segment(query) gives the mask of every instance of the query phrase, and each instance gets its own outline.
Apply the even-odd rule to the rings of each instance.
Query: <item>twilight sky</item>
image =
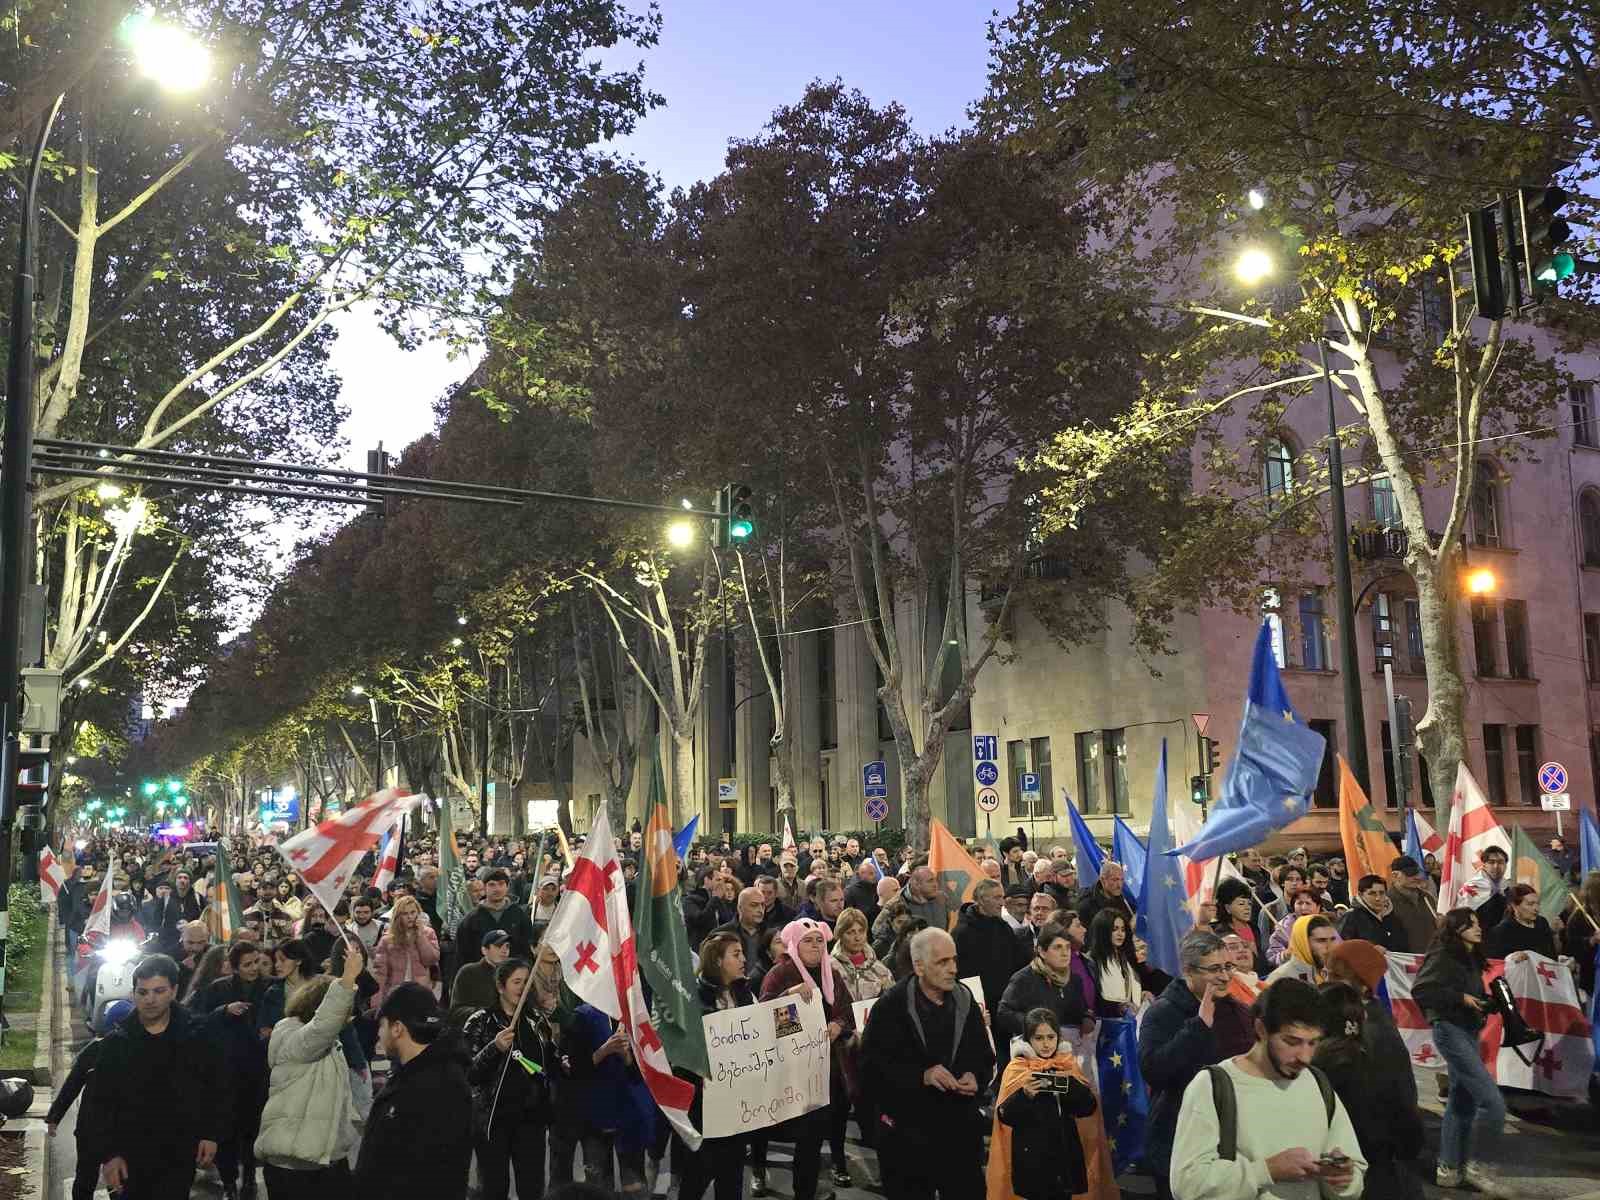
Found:
[[[727,140],[754,135],[776,107],[795,101],[811,79],[838,77],[879,104],[898,101],[924,135],[964,123],[964,109],[984,90],[987,52],[985,30],[991,6],[966,0],[819,0],[781,5],[770,0],[660,0],[664,18],[660,44],[645,54],[646,83],[666,100],[620,148],[659,175],[669,190],[715,174],[721,167]],[[352,412],[343,429],[350,442],[346,458],[350,469],[365,470],[365,452],[381,441],[394,452],[433,427],[433,400],[469,373],[469,361],[449,362],[441,346],[404,354],[359,311],[340,321],[333,362],[343,380],[342,398]]]

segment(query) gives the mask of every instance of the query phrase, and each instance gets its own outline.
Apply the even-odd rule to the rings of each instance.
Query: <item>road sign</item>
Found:
[[[888,817],[889,805],[886,798],[879,796],[873,796],[866,801],[865,809],[868,819],[875,823],[880,823]]]
[[[1564,765],[1555,761],[1549,761],[1540,766],[1537,776],[1540,790],[1548,795],[1565,792],[1568,781],[1568,774]]]
[[[1199,735],[1206,736],[1210,718],[1210,714],[1206,713],[1193,713],[1191,718],[1195,725]]]
[[[888,794],[886,767],[886,760],[876,760],[863,765],[862,771],[863,799],[886,798]]]
[[[991,761],[985,761],[977,764],[975,768],[975,777],[978,783],[984,787],[992,787],[997,781],[999,777],[999,771],[997,765]]]
[[[993,813],[999,808],[999,794],[993,787],[984,787],[977,792],[977,803],[979,808],[986,813]]]
[[[998,761],[998,735],[973,735],[973,757],[975,762],[992,761]]]
[[[733,777],[724,777],[718,779],[718,793],[719,809],[737,809],[738,803],[738,779]]]
[[[1541,796],[1541,806],[1544,811],[1551,812],[1566,812],[1571,811],[1571,798],[1570,793],[1548,793]]]
[[[1035,773],[1025,773],[1021,775],[1020,790],[1026,799],[1031,794],[1035,803],[1041,789],[1039,776]]]

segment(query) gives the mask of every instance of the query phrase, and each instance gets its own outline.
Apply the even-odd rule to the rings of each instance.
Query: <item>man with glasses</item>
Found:
[[[1179,945],[1182,977],[1174,981],[1150,1007],[1139,1030],[1139,1066],[1152,1095],[1145,1166],[1155,1178],[1159,1200],[1172,1200],[1169,1179],[1172,1147],[1184,1089],[1201,1070],[1228,1057],[1216,1027],[1219,1005],[1225,1001],[1233,967],[1220,938],[1209,930],[1194,930],[1187,934]]]

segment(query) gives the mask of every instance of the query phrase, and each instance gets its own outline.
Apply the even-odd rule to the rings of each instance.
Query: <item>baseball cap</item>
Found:
[[[1405,855],[1400,855],[1391,861],[1390,870],[1408,876],[1422,875],[1422,869],[1419,863],[1412,857]]]
[[[479,945],[486,947],[509,943],[511,939],[509,934],[505,930],[495,929],[484,934]]]
[[[539,880],[539,887],[552,886],[559,886],[560,882],[560,876],[553,874],[547,874]]]
[[[1030,895],[1029,891],[1024,885],[1018,884],[1012,884],[1007,887],[1004,894],[1005,898],[1022,897],[1027,897]]]

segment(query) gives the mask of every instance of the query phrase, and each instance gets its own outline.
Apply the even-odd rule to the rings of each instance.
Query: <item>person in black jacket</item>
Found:
[[[509,894],[509,874],[502,869],[491,869],[483,878],[484,895],[482,903],[459,923],[455,939],[458,967],[478,960],[482,955],[481,945],[483,936],[492,929],[503,929],[511,938],[511,956],[531,963],[533,956],[534,932],[529,911],[511,902]]]
[[[1172,1148],[1184,1090],[1199,1071],[1227,1057],[1214,1028],[1217,1007],[1227,993],[1232,966],[1221,940],[1209,930],[1192,930],[1179,945],[1182,978],[1173,981],[1147,1011],[1139,1029],[1139,1065],[1152,1097],[1146,1147],[1146,1166],[1155,1179],[1159,1200],[1172,1200],[1169,1179]]]
[[[738,1136],[704,1138],[698,1150],[693,1151],[674,1133],[673,1164],[682,1164],[678,1200],[701,1200],[707,1188],[712,1187],[715,1200],[740,1200],[743,1182],[745,1138]],[[746,977],[742,941],[732,933],[713,933],[700,944],[698,998],[705,1014],[750,1005],[756,1001]],[[695,1088],[688,1117],[695,1128],[703,1128],[703,1080],[680,1070],[679,1076],[693,1081]],[[753,1195],[765,1195],[764,1161],[759,1158]]]
[[[1132,899],[1125,893],[1125,869],[1122,864],[1108,860],[1103,864],[1096,884],[1081,896],[1076,907],[1086,927],[1091,925],[1100,911],[1108,909],[1121,913],[1127,919],[1130,928],[1134,925],[1136,912]]]
[[[1422,947],[1413,947],[1408,931],[1389,900],[1387,883],[1381,876],[1370,874],[1359,879],[1352,906],[1341,921],[1339,933],[1342,938],[1367,941],[1393,952],[1421,952]]]
[[[1011,1038],[1023,1036],[1023,1019],[1031,1009],[1050,1008],[1063,1028],[1081,1029],[1093,1019],[1081,984],[1072,969],[1073,947],[1065,925],[1052,921],[1041,928],[1037,935],[1033,960],[1015,972],[1005,986],[993,1018],[995,1032],[1005,1046]]]
[[[1403,1079],[1414,1082],[1408,1054],[1395,1057],[1374,1050],[1365,1033],[1369,1012],[1360,989],[1343,983],[1328,983],[1319,990],[1324,1007],[1323,1038],[1317,1046],[1312,1063],[1327,1075],[1352,1122],[1366,1163],[1362,1196],[1368,1200],[1421,1200],[1423,1191],[1420,1179],[1404,1165],[1420,1153],[1424,1140],[1423,1125],[1413,1097],[1411,1104],[1400,1101],[1395,1088]]]
[[[1517,952],[1528,951],[1553,959],[1557,957],[1556,938],[1548,922],[1540,913],[1540,899],[1537,890],[1525,883],[1518,883],[1506,890],[1506,915],[1498,924],[1485,932],[1484,949],[1485,957],[1504,959]]]
[[[96,1069],[97,1108],[105,1114],[104,1181],[113,1194],[120,1189],[125,1200],[187,1200],[197,1167],[211,1166],[223,1136],[231,1128],[230,1095],[222,1085],[220,1055],[204,1024],[176,1003],[179,968],[170,957],[155,954],[140,962],[133,974],[135,1012],[119,1024],[105,1040]],[[158,1097],[187,1097],[188,1103],[159,1103]]]
[[[226,1200],[252,1200],[256,1193],[256,1164],[254,1146],[268,1094],[269,1078],[267,1044],[259,1035],[260,1006],[271,983],[271,958],[263,948],[248,941],[235,941],[226,951],[232,974],[208,986],[194,1004],[195,1014],[206,1018],[209,1036],[213,1037],[221,1048],[225,1083],[231,1092],[233,1120],[219,1148],[217,1164]]]
[[[430,992],[419,983],[405,982],[390,993],[379,1010],[379,1046],[398,1065],[374,1100],[359,1149],[351,1194],[378,1197],[427,1197],[431,1200],[465,1200],[473,1143],[472,1096],[459,1047],[447,1033],[447,1019]]]
[[[58,1126],[81,1094],[82,1100],[74,1127],[77,1170],[72,1190],[72,1200],[92,1200],[99,1183],[107,1116],[95,1082],[95,1071],[105,1043],[105,1038],[95,1038],[79,1053],[61,1087],[53,1097],[46,1118],[49,1136],[54,1137]]]
[[[1490,1008],[1484,983],[1483,932],[1474,910],[1460,906],[1446,913],[1438,936],[1423,963],[1413,987],[1413,997],[1432,1025],[1435,1049],[1445,1061],[1449,1074],[1449,1092],[1442,1123],[1436,1180],[1442,1188],[1470,1187],[1495,1194],[1499,1187],[1473,1157],[1473,1148],[1495,1155],[1507,1111],[1497,1084],[1485,1068],[1478,1051],[1478,1036]]]
[[[984,879],[975,886],[972,901],[962,906],[954,933],[960,973],[965,977],[978,976],[982,983],[985,1003],[992,1012],[1016,971],[1027,964],[1027,960],[1012,930],[1001,915],[1003,904],[1003,888],[997,880]]]
[[[873,1091],[879,1118],[877,1143],[884,1189],[889,1200],[976,1200],[984,1194],[979,1106],[994,1074],[995,1058],[977,1003],[959,980],[955,942],[944,930],[929,928],[916,935],[912,944],[913,974],[884,993],[869,1012],[863,1047],[865,1084]]]

